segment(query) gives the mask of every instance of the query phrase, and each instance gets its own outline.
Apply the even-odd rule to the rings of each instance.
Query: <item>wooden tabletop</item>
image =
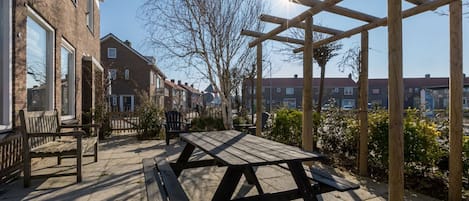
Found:
[[[257,166],[284,163],[290,161],[309,161],[316,160],[323,157],[322,155],[303,151],[296,147],[291,146],[269,140],[252,135],[248,135],[234,130],[229,130],[227,131],[218,131],[206,132],[186,133],[180,135],[181,139],[197,147],[221,162],[229,166]]]

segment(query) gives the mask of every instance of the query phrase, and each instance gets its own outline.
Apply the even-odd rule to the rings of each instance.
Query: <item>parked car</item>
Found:
[[[353,108],[353,106],[351,105],[345,105],[341,108],[344,110],[352,110]]]

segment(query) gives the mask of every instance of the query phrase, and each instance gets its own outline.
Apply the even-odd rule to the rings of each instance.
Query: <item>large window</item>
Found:
[[[0,1],[0,131],[2,130],[11,128],[11,119],[12,104],[11,94],[12,88],[11,69],[11,65],[12,31],[11,33],[12,26],[11,24],[12,20],[11,16],[12,7],[11,0]]]
[[[344,95],[353,95],[353,87],[344,87]]]
[[[27,77],[26,81],[27,87],[27,107],[28,111],[37,111],[52,110],[54,103],[54,34],[53,28],[49,25],[30,8],[28,6],[28,11],[29,11],[26,24],[27,28],[26,45],[26,57]]]
[[[61,113],[64,118],[74,118],[75,112],[75,53],[75,49],[69,44],[65,40],[61,40],[63,44],[61,50],[61,103],[62,107]]]
[[[94,14],[93,16],[94,10],[94,0],[87,0],[87,4],[86,19],[86,24],[90,31],[93,33],[94,27]]]

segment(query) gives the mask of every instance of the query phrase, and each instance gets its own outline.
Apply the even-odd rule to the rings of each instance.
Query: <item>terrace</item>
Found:
[[[73,176],[33,180],[31,188],[23,188],[22,180],[18,179],[12,183],[2,186],[0,193],[0,200],[145,200],[145,186],[142,165],[142,159],[156,157],[165,150],[170,154],[169,160],[175,160],[181,151],[184,143],[180,142],[166,146],[164,140],[137,141],[134,134],[122,134],[114,135],[100,144],[99,162],[94,163],[91,158],[84,158],[83,181],[78,184]],[[197,168],[183,171],[179,180],[191,200],[210,200],[226,169],[222,167],[214,167],[210,168]],[[379,183],[367,178],[360,178],[343,171],[322,165],[318,163],[314,165],[361,184],[361,189],[344,192],[332,192],[321,195],[320,200],[386,200],[388,191],[387,184]],[[275,192],[295,188],[295,183],[290,174],[285,170],[276,166],[261,167],[257,170],[260,182],[265,192]],[[73,171],[74,159],[64,159],[62,165],[57,166],[55,158],[40,159],[33,162],[33,174],[52,173],[50,172],[63,173]],[[256,188],[252,185],[247,184],[243,177],[234,194],[237,198],[257,194]],[[405,191],[405,200],[428,201],[435,200],[430,197],[416,193]],[[198,150],[194,157],[206,157]]]

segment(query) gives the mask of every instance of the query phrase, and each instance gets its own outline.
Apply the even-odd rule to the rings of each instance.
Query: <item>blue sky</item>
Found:
[[[422,77],[426,74],[431,74],[432,77],[447,77],[449,73],[449,17],[440,15],[434,12],[428,12],[408,18],[403,21],[404,77]],[[145,0],[108,0],[100,4],[101,14],[101,37],[111,32],[123,40],[130,40],[134,48],[145,55],[154,55],[155,50],[145,44],[146,33],[143,27],[143,22],[138,18],[139,8]],[[387,30],[384,26],[369,31],[369,78],[386,78],[388,74],[387,47]],[[285,62],[286,57],[270,50],[282,47],[280,43],[271,41],[264,43],[264,53],[272,60],[272,77],[292,77],[295,73],[302,77],[302,62]],[[344,0],[338,5],[370,14],[379,17],[385,17],[387,6],[386,0]],[[363,22],[328,13],[320,13],[314,17],[314,23],[344,31],[366,23]],[[271,0],[271,12],[266,14],[287,18],[295,16],[308,8],[290,3],[285,0]],[[469,16],[465,16],[463,23],[463,54],[464,73],[469,74]],[[202,88],[206,86],[206,82],[191,78],[180,72],[169,67],[159,66],[170,79],[185,80]],[[346,77],[349,72],[339,72],[337,64],[342,55],[338,55],[327,64],[326,76],[333,77]],[[340,52],[344,52],[349,48],[360,45],[360,35],[340,40],[344,47]],[[313,76],[317,77],[319,69],[315,63]],[[436,11],[443,12],[448,11],[448,6],[444,6]],[[404,3],[403,9],[411,8],[412,4]],[[274,26],[267,26],[266,31],[270,30]],[[468,12],[469,8],[465,7],[463,12]],[[266,76],[271,77],[267,71]]]

